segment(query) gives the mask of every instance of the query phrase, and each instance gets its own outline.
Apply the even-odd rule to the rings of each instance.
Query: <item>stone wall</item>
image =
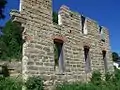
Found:
[[[19,76],[17,75],[21,76],[22,72],[22,63],[17,61],[12,62],[6,61],[0,61],[0,74],[3,75],[1,71],[2,71],[2,66],[7,66],[10,76]]]
[[[104,61],[103,59],[102,50],[106,51],[106,55],[107,61],[108,71],[113,71],[112,61],[111,54],[111,50],[109,40],[109,36],[108,29],[102,26],[101,30],[104,35],[104,41],[101,40],[101,36],[99,24],[95,21],[87,17],[85,17],[85,29],[88,31],[84,34],[82,30],[82,19],[80,14],[74,13],[66,6],[65,5],[61,6],[60,10],[59,11],[59,23],[58,25],[54,25],[52,21],[52,1],[50,0],[23,0],[21,5],[21,10],[20,12],[16,11],[15,10],[11,12],[11,15],[14,21],[20,22],[24,30],[23,31],[23,38],[25,42],[23,46],[23,50],[22,69],[22,73],[25,79],[30,76],[35,75],[42,75],[40,76],[44,78],[44,84],[48,86],[52,86],[56,83],[60,81],[84,81],[88,80],[91,75],[92,71],[97,70],[102,71],[100,72],[105,73]],[[54,69],[55,62],[54,61],[54,39],[62,40],[64,42],[63,44],[64,73],[61,74]],[[90,48],[89,50],[89,54],[91,66],[91,72],[87,73],[85,71],[85,63],[84,50],[84,46],[88,46]]]

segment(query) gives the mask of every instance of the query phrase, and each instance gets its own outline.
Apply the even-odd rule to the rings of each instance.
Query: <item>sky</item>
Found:
[[[101,25],[107,27],[109,29],[110,37],[110,42],[112,51],[114,51],[120,54],[120,40],[119,42],[120,36],[120,22],[119,24],[120,18],[120,0],[53,0],[53,9],[56,11],[58,11],[61,5],[67,5],[72,11],[79,12],[79,13],[91,18],[95,20]],[[4,14],[5,12],[6,18],[4,20],[0,20],[0,25],[3,25],[4,26],[6,22],[10,19],[10,17],[9,13],[11,9],[19,9],[19,0],[7,0],[8,2],[5,9]]]

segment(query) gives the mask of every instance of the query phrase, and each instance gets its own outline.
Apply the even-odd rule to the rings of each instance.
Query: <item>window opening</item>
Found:
[[[54,24],[58,24],[58,13],[54,11],[53,11],[52,15],[53,19],[53,22]]]
[[[101,41],[104,42],[105,42],[105,35],[104,34],[101,26],[99,26],[99,32],[101,36]]]
[[[83,16],[81,16],[81,20],[82,28],[82,33],[84,33],[84,29],[85,21],[85,17]]]
[[[63,41],[59,40],[54,40],[54,64],[55,62],[54,69],[56,70],[58,66],[58,69],[61,74],[62,73],[64,72],[64,66],[63,53]]]
[[[106,51],[103,50],[102,53],[104,63],[105,71],[106,73],[107,71],[108,68],[107,67],[107,60],[106,55]]]
[[[89,47],[88,46],[84,46],[84,51],[85,63],[85,69],[86,73],[89,73],[91,70],[91,66],[89,53]]]

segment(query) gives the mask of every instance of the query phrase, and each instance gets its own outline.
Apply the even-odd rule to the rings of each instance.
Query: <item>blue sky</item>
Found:
[[[69,6],[71,10],[78,12],[97,21],[100,25],[105,26],[109,29],[110,35],[110,41],[112,49],[112,51],[115,51],[119,53],[120,55],[120,40],[119,42],[120,36],[120,22],[119,24],[120,18],[120,0],[54,0],[53,3],[53,7],[55,11],[59,10],[59,7],[64,4],[65,5]],[[6,18],[4,20],[0,20],[0,25],[4,25],[7,20],[9,20],[10,16],[9,18],[9,13],[11,9],[18,9],[19,7],[19,0],[7,0],[8,2],[7,6],[6,4],[5,12]]]

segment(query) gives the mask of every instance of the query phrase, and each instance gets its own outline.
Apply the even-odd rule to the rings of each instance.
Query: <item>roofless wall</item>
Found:
[[[52,1],[50,0],[22,0],[20,12],[15,10],[12,11],[11,14],[13,21],[15,21],[20,22],[22,27],[23,27],[23,40],[24,38],[25,42],[23,45],[22,72],[23,76],[26,80],[27,77],[35,75],[39,75],[44,78],[44,83],[48,88],[55,85],[55,83],[62,81],[87,81],[91,77],[91,73],[95,70],[99,70],[100,72],[104,73],[108,71],[113,71],[111,52],[111,49],[109,41],[109,35],[108,31],[105,27],[101,26],[95,21],[87,17],[85,17],[77,13],[72,12],[68,7],[64,5],[60,7],[60,9],[58,13],[58,24],[53,24],[52,9]]]

